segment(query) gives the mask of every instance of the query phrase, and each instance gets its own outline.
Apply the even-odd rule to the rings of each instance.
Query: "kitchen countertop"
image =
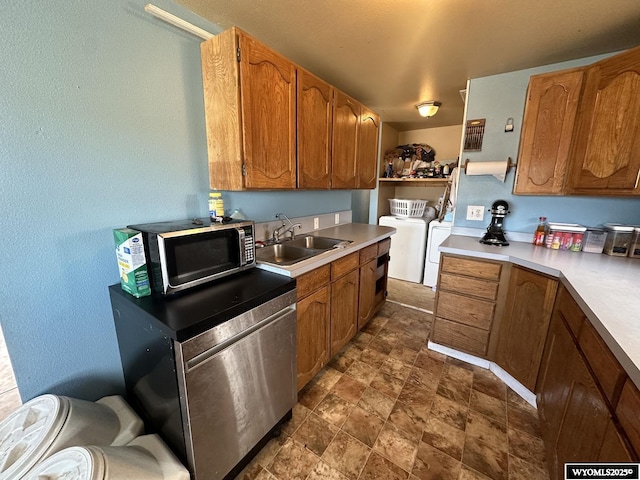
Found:
[[[640,259],[599,254],[553,250],[521,242],[510,242],[510,246],[498,247],[480,244],[478,238],[453,234],[439,246],[440,252],[508,262],[558,278],[567,288],[635,384],[640,389]]]
[[[390,237],[397,229],[389,227],[357,223],[350,223],[296,235],[299,237],[309,235],[319,236],[343,240],[348,240],[352,242],[348,247],[332,249],[315,256],[292,265],[286,266],[258,262],[257,268],[292,277],[296,277],[308,272],[386,238]]]

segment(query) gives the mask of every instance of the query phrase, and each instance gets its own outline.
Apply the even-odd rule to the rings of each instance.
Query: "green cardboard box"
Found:
[[[144,249],[144,244],[141,232],[127,228],[113,229],[114,238],[116,246],[116,253],[120,275],[122,289],[125,291],[138,298],[150,295],[151,292]]]

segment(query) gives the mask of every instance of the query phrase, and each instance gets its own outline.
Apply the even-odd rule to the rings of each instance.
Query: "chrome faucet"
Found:
[[[292,241],[295,237],[295,233],[294,231],[296,227],[301,228],[303,226],[299,223],[293,223],[284,213],[279,213],[275,216],[282,221],[282,226],[275,228],[273,234],[273,241],[278,243],[282,234],[290,233],[290,238]],[[284,220],[290,223],[288,225],[285,224]]]

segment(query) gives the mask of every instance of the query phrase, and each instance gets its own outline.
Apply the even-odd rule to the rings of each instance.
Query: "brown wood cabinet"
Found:
[[[297,301],[297,385],[298,391],[311,380],[330,359],[330,265],[325,265],[300,276],[296,279]]]
[[[210,183],[211,189],[224,190],[274,189],[338,189],[375,188],[379,123],[377,115],[358,102],[284,57],[234,26],[202,43],[201,52]]]
[[[354,252],[331,263],[331,356],[335,355],[357,332],[358,314],[359,276],[359,252]]]
[[[525,107],[518,158],[518,164],[513,194],[541,195],[562,194],[570,148],[582,83],[583,69],[579,68],[531,76],[529,84]]]
[[[298,187],[308,189],[329,189],[331,185],[331,139],[333,123],[333,87],[305,70],[298,68],[298,111],[297,123],[298,161],[297,165]]]
[[[506,303],[499,329],[494,361],[531,391],[534,391],[545,341],[557,291],[558,284],[557,280],[521,267],[512,266]]]
[[[339,90],[335,90],[334,97],[333,126],[332,183],[332,188],[339,189],[355,189],[357,185],[358,134],[360,126],[361,107],[359,103]]]
[[[388,238],[297,277],[297,313],[298,319],[297,342],[298,348],[297,371],[297,384],[298,390],[302,389],[353,337],[375,314],[385,303],[388,268],[388,255],[391,239]]]
[[[617,363],[612,364],[608,358],[609,352],[598,351],[600,346],[606,347],[586,319],[580,327],[580,335],[576,338],[574,329],[566,320],[567,313],[573,318],[579,307],[562,286],[553,314],[546,342],[537,383],[537,404],[552,479],[562,479],[565,462],[618,461],[630,461],[636,458],[636,454],[630,446],[628,438],[633,434],[632,428],[625,428],[623,419],[625,407],[620,407],[624,393],[618,395],[620,388],[611,386],[620,384],[619,376],[624,374]],[[635,418],[631,424],[637,424],[638,414],[634,412]],[[640,402],[635,407],[640,408]]]
[[[514,193],[532,195],[594,195],[625,196],[640,195],[640,118],[640,46],[585,67],[531,76],[524,115]]]
[[[443,254],[441,260],[434,316],[435,320],[431,334],[431,341],[487,359],[492,342],[490,334],[495,327],[494,321],[502,309],[499,299],[504,263]],[[502,291],[506,290],[502,281]]]
[[[579,108],[571,155],[567,189],[568,193],[595,195],[640,195],[640,186],[638,181],[640,174],[640,103],[640,46],[617,55],[600,61],[588,67],[585,73],[584,86]]]
[[[360,273],[358,329],[362,329],[382,306],[386,300],[386,294],[388,273],[389,253],[391,238],[381,241],[360,251]]]
[[[296,188],[296,68],[294,64],[235,27],[217,35],[202,43],[201,49],[202,57],[203,83],[209,163],[210,186],[214,189],[227,190]]]
[[[358,189],[372,189],[376,187],[376,181],[378,174],[378,142],[380,123],[379,116],[366,107],[361,105],[361,110],[358,141],[357,180],[356,185]]]

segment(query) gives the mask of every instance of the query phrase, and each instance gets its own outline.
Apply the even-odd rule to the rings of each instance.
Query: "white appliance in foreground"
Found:
[[[391,242],[389,266],[388,276],[394,278],[416,283],[420,283],[422,279],[427,235],[427,225],[430,219],[421,217],[412,217],[382,216],[379,220],[379,225],[396,228],[396,232],[392,237]]]
[[[434,220],[429,223],[428,234],[428,239],[426,251],[423,284],[429,286],[434,290],[437,284],[440,256],[438,249],[439,245],[451,234],[452,222],[447,222]]]

